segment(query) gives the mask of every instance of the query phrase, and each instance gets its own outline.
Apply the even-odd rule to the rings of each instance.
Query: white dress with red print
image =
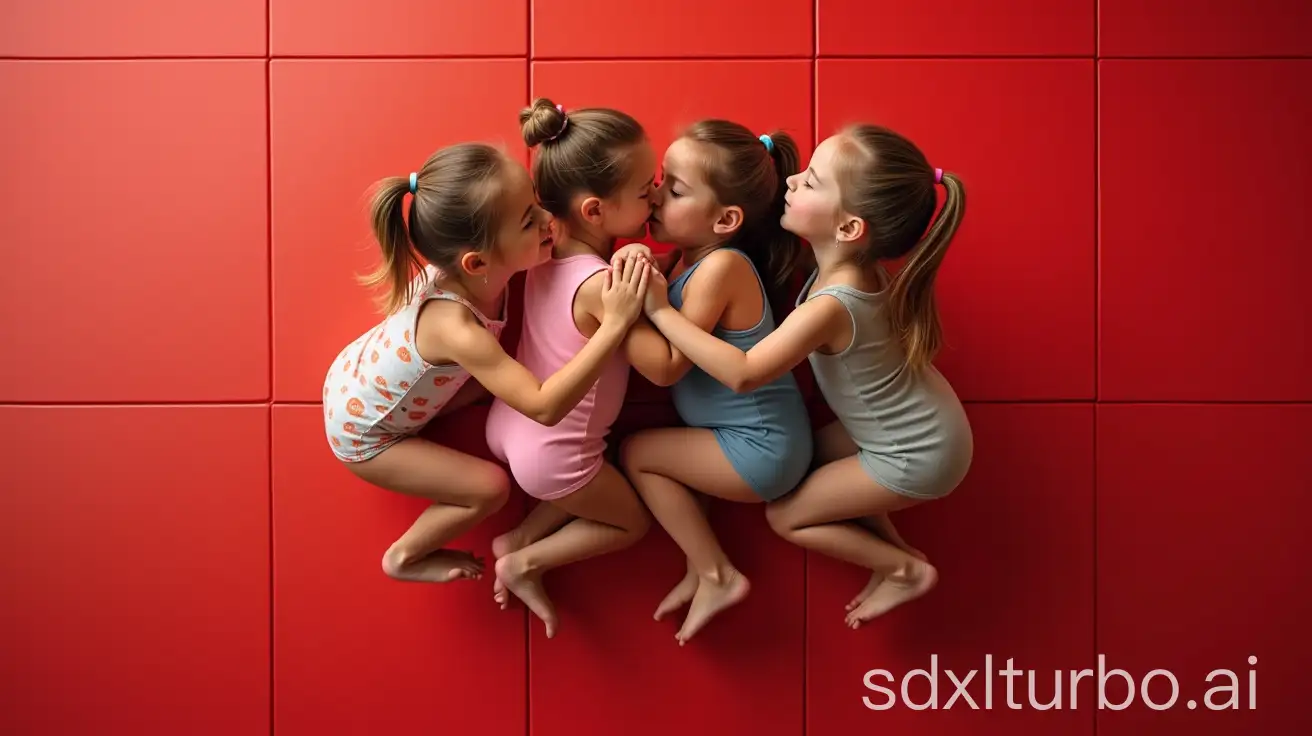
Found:
[[[490,320],[465,299],[434,286],[437,270],[429,266],[420,278],[422,282],[407,305],[354,341],[339,354],[327,373],[323,390],[323,407],[327,436],[333,452],[343,462],[358,462],[367,460],[422,429],[459,390],[470,375],[458,364],[432,365],[420,358],[415,343],[416,322],[422,305],[432,298],[456,301],[467,308],[498,339],[505,325],[504,313],[499,320]]]

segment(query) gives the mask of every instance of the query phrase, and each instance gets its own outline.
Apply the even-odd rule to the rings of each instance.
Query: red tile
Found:
[[[1094,73],[1092,61],[1056,60],[820,60],[817,95],[820,138],[827,137],[849,122],[879,123],[897,129],[919,144],[934,165],[958,173],[968,193],[965,221],[947,256],[937,286],[947,345],[938,363],[963,398],[978,400],[1092,399],[1094,392]]]
[[[314,406],[277,406],[273,407],[274,579],[274,630],[275,732],[281,736],[328,733],[443,733],[496,736],[524,733],[526,648],[524,610],[500,612],[492,601],[492,579],[441,586],[397,582],[385,576],[380,567],[381,555],[427,505],[421,500],[390,493],[360,481],[334,459],[324,438],[321,409]],[[488,458],[481,437],[487,407],[475,407],[438,421],[431,431],[457,449]],[[490,539],[518,521],[521,504],[514,499],[503,511],[456,542],[491,561]]]
[[[1190,0],[1099,0],[1099,52],[1101,56],[1135,56],[1144,57],[1175,56],[1214,57],[1239,56],[1304,56],[1312,54],[1312,6],[1298,0],[1210,0],[1203,9]]]
[[[1037,56],[1050,55],[1093,55],[1096,5],[1086,0],[943,0],[930,4],[905,3],[894,0],[819,0],[818,45],[821,56],[848,56],[871,55],[898,56],[999,55]]]
[[[527,0],[484,0],[480,2],[426,2],[422,0],[379,0],[375,2],[360,0],[270,0],[272,25],[271,43],[274,55],[402,56],[524,56],[527,52]]]
[[[484,140],[503,146],[521,158],[526,155],[518,127],[518,112],[526,103],[526,61],[273,61],[272,66],[272,119],[274,394],[278,401],[318,401],[327,364],[340,349],[379,320],[368,293],[354,278],[377,264],[378,251],[369,229],[366,198],[373,183],[386,176],[403,176],[418,168],[439,147],[468,140]]]
[[[122,0],[110,3],[97,0],[44,0],[40,2],[10,2],[0,7],[0,56],[47,57],[265,56],[267,44],[267,0],[192,0],[184,3],[173,0]]]
[[[59,440],[27,442],[10,459],[0,515],[0,572],[6,603],[0,609],[0,731],[9,734],[103,733],[164,734],[267,734],[269,730],[269,410],[266,406],[41,408],[0,406],[0,423],[25,437]]]
[[[687,609],[660,623],[651,619],[658,603],[683,574],[686,566],[676,546],[658,526],[636,547],[554,570],[543,580],[561,618],[556,638],[547,641],[537,618],[530,620],[530,723],[533,736],[604,736],[621,733],[643,736],[676,733],[796,736],[803,728],[803,552],[774,535],[765,520],[763,507],[724,503],[713,505],[712,521],[727,552],[753,584],[748,600],[721,615],[683,648],[673,639]],[[586,707],[580,708],[580,694],[586,694]]]
[[[136,402],[265,400],[269,397],[267,179],[265,71],[261,61],[0,62],[0,94],[6,101],[6,143],[0,151],[0,167],[14,184],[0,200],[0,222],[10,243],[0,264],[0,313],[29,316],[7,320],[5,338],[11,358],[0,364],[0,401],[125,401]]]
[[[550,98],[568,108],[609,106],[631,114],[644,126],[660,158],[665,148],[685,127],[705,117],[727,118],[764,133],[774,129],[783,129],[795,137],[803,156],[809,156],[812,138],[811,93],[811,63],[807,61],[779,60],[764,61],[730,60],[710,61],[533,62],[531,94]],[[641,79],[641,84],[631,84],[632,79]]]
[[[1312,461],[1305,444],[1312,433],[1312,405],[1115,406],[1101,405],[1097,411],[1098,544],[1098,651],[1106,656],[1106,669],[1122,668],[1135,682],[1134,701],[1124,710],[1099,710],[1099,732],[1130,736],[1177,733],[1218,736],[1307,732],[1309,724],[1303,688],[1305,663],[1312,657],[1312,639],[1306,622],[1312,618],[1312,594],[1304,583],[1312,542],[1306,531],[1312,500],[1307,493]],[[1153,669],[1167,670],[1177,681],[1178,696],[1171,708],[1160,713],[1144,702],[1142,684]],[[1152,679],[1147,694],[1159,707],[1171,703],[1170,679],[1164,675]],[[1129,693],[1122,679],[1109,681],[1105,696],[1113,706],[1124,703]],[[1236,687],[1237,708],[1216,710],[1229,702],[1230,692],[1207,693],[1215,687]],[[1236,681],[1221,673],[1209,678],[1213,670],[1230,670]]]
[[[807,735],[832,736],[865,732],[956,734],[1093,734],[1093,720],[1085,692],[1073,711],[1065,688],[1060,709],[1037,709],[1055,696],[1054,672],[1091,667],[1094,661],[1093,405],[988,405],[968,407],[977,443],[975,459],[966,482],[949,498],[893,515],[907,541],[925,552],[940,571],[940,583],[933,592],[855,631],[844,627],[845,604],[867,581],[869,573],[819,554],[807,555]],[[930,676],[911,673],[936,666],[937,704],[926,711],[912,708],[931,701]],[[1008,706],[1008,660],[1022,674],[1014,678],[1013,709]],[[948,671],[962,682],[975,670],[964,695],[952,700],[958,690]],[[891,697],[869,686],[891,690]]]
[[[534,58],[732,57],[810,57],[813,52],[813,0],[773,0],[767,5],[749,0],[667,0],[661,3],[608,3],[591,0],[532,0],[532,54]],[[639,77],[627,77],[625,87],[641,88],[645,80]]]
[[[1312,218],[1305,205],[1312,196],[1312,184],[1293,170],[1294,162],[1312,160],[1312,98],[1300,91],[1312,88],[1312,61],[1109,61],[1100,67],[1100,398],[1115,400],[1275,401],[1312,399],[1312,355],[1298,337],[1312,330],[1312,294],[1304,284],[1312,267]]]

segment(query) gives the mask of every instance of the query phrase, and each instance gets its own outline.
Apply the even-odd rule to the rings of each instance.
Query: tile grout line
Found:
[[[928,60],[961,61],[1016,60],[1021,61],[1082,60],[1091,58],[1086,54],[979,54],[922,54],[835,54],[799,56],[646,56],[532,57],[530,48],[528,58],[548,63],[613,62],[710,62],[744,63],[776,61],[859,60]],[[489,54],[438,55],[430,54],[395,55],[383,54],[344,55],[321,54],[317,55],[269,54],[262,55],[224,54],[202,55],[119,56],[0,56],[0,62],[128,62],[293,60],[314,61],[487,61],[524,59],[525,55]],[[1184,61],[1207,62],[1264,61],[1312,61],[1312,55],[1268,55],[1224,56],[1186,55],[1164,56],[1098,55],[1095,50],[1094,59],[1134,61]]]
[[[268,386],[270,401],[267,416],[266,448],[267,452],[268,494],[268,594],[269,618],[268,625],[269,647],[268,681],[269,695],[269,735],[274,736],[276,729],[276,696],[275,587],[274,540],[273,455],[274,339],[273,283],[272,142],[272,0],[266,0],[265,69],[266,179],[266,288],[268,315]]]
[[[1100,397],[1100,371],[1101,337],[1100,306],[1101,281],[1100,277],[1101,247],[1100,136],[1101,132],[1100,117],[1100,0],[1093,0],[1094,23],[1093,66],[1093,98],[1094,130],[1093,143],[1094,169],[1093,173],[1094,193],[1094,302],[1093,309],[1094,331],[1094,353],[1093,357],[1094,401],[1091,412],[1092,432],[1092,465],[1091,470],[1092,492],[1092,537],[1091,541],[1092,559],[1092,609],[1091,613],[1092,629],[1092,653],[1094,661],[1090,665],[1097,661],[1099,645],[1098,628],[1098,505],[1099,497],[1098,474],[1098,401]],[[1098,709],[1091,709],[1092,731],[1093,736],[1098,736],[1099,724]]]
[[[809,571],[811,555],[808,550],[802,549],[802,580],[803,591],[802,600],[802,646],[801,679],[802,683],[801,724],[801,734],[807,736],[809,724],[808,714],[809,686],[808,670],[809,660]],[[818,89],[819,29],[819,0],[812,2],[812,49],[810,84],[811,122],[812,126],[811,149],[812,155],[819,141]],[[815,383],[812,379],[812,389],[816,390]]]
[[[969,406],[1054,406],[1087,405],[1133,407],[1264,407],[1285,406],[1312,407],[1312,399],[1253,399],[1231,400],[1193,399],[1027,399],[974,399],[962,398],[962,404]],[[257,400],[114,401],[98,402],[76,401],[0,401],[0,408],[51,409],[183,409],[216,408],[303,407],[320,407],[322,402],[311,400]],[[660,402],[630,401],[625,406],[647,406]]]
[[[531,702],[531,634],[529,616],[525,615],[522,619],[524,668],[523,672],[524,734],[528,736],[532,733]],[[525,51],[525,96],[522,101],[526,108],[533,100],[532,89],[533,45],[532,32],[532,0],[526,0]],[[531,165],[532,151],[526,145],[524,162],[527,167]],[[508,306],[509,293],[506,297]],[[496,574],[494,566],[493,577]]]

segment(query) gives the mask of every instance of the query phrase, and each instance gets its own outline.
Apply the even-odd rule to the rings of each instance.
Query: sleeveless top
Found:
[[[809,422],[804,401],[794,375],[788,372],[751,392],[737,393],[694,364],[686,375],[671,387],[673,402],[682,420],[691,427],[749,430],[758,429],[768,432],[790,433],[798,431],[799,422]],[[737,254],[750,263],[762,296],[763,312],[757,324],[746,330],[729,330],[717,325],[710,333],[719,339],[745,352],[749,350],[772,332],[776,328],[771,306],[759,274],[746,254],[735,248],[724,248]],[[703,259],[678,276],[669,286],[668,298],[675,310],[683,307],[683,287],[704,261]],[[809,437],[808,423],[801,431]]]

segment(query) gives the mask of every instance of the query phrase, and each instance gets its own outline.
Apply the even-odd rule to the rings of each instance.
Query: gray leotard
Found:
[[[711,429],[726,457],[742,478],[766,501],[773,501],[789,493],[804,479],[812,458],[812,431],[803,397],[792,373],[787,371],[777,379],[750,392],[738,394],[695,365],[672,388],[673,401],[681,419],[689,426]],[[771,333],[775,327],[769,300],[764,298],[763,314],[758,324],[747,330],[727,330],[717,325],[712,332],[714,336],[746,352]],[[673,281],[668,288],[669,301],[677,310],[683,306],[683,287],[703,261],[699,261]],[[727,249],[739,254],[750,263],[750,259],[738,249]],[[764,288],[757,273],[756,279],[764,297]]]
[[[847,309],[853,323],[853,337],[846,350],[830,355],[812,351],[809,358],[818,386],[831,409],[859,448],[859,460],[874,481],[894,492],[919,499],[939,498],[948,494],[964,479],[973,458],[973,435],[961,402],[945,378],[932,365],[917,373],[906,368],[904,352],[890,327],[886,311],[887,290],[870,294],[845,285],[828,286],[807,296],[818,274],[813,272],[798,298],[798,304],[825,296],[835,298]]]

